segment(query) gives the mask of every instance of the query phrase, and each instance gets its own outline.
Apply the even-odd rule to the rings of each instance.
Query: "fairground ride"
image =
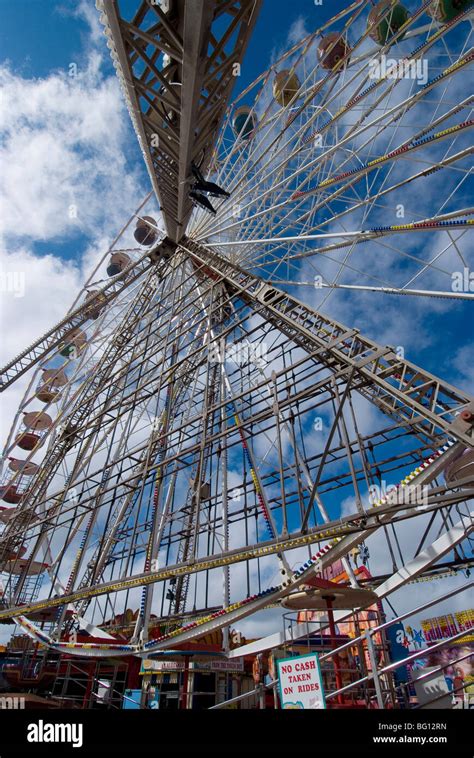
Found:
[[[325,314],[336,303],[347,313],[355,305],[398,301],[401,310],[421,301],[446,310],[470,305],[472,290],[452,287],[452,270],[466,268],[466,241],[473,211],[466,203],[471,162],[472,98],[466,88],[472,55],[472,4],[461,0],[431,0],[422,4],[357,0],[281,55],[231,102],[231,95],[259,9],[259,0],[138,1],[98,0],[97,6],[154,191],[118,233],[63,320],[1,369],[1,389],[4,394],[24,374],[29,383],[4,446],[0,550],[3,592],[0,621],[12,621],[46,649],[83,657],[148,656],[222,628],[226,649],[229,628],[262,609],[278,606],[340,559],[353,589],[358,587],[356,567],[368,549],[377,568],[368,586],[381,601],[413,582],[468,568],[472,561],[472,496],[474,492],[474,396],[406,359],[400,346],[380,344],[352,325]],[[129,608],[138,608],[128,639],[118,641],[105,626]],[[412,540],[398,539],[408,522]],[[86,631],[95,642],[77,640]]]

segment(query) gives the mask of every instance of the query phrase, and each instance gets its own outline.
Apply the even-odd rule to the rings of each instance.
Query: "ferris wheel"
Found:
[[[264,608],[278,608],[299,588],[339,560],[352,587],[357,587],[357,561],[371,561],[373,598],[387,599],[410,583],[471,565],[472,497],[474,490],[474,398],[331,315],[340,301],[356,308],[388,295],[426,301],[439,297],[450,307],[468,306],[474,292],[452,288],[452,268],[467,266],[466,242],[473,211],[468,206],[473,98],[466,90],[468,64],[472,61],[472,3],[453,0],[409,3],[357,1],[290,48],[237,97],[220,121],[215,115],[210,82],[208,124],[220,124],[214,140],[184,124],[186,67],[178,57],[179,15],[171,2],[158,9],[145,1],[132,20],[118,18],[110,3],[98,2],[109,43],[160,203],[148,195],[102,257],[64,320],[2,370],[2,391],[24,374],[30,381],[4,447],[0,548],[3,590],[0,620],[13,621],[35,639],[57,650],[92,656],[134,654],[142,656],[235,624]],[[195,139],[182,182],[178,149],[184,132]],[[250,30],[254,2],[237,2],[236,20]],[[224,44],[216,43],[215,65],[225,69]],[[146,149],[158,132],[161,153]],[[77,641],[77,631],[89,632],[95,642]],[[412,537],[407,545],[399,537],[409,523]],[[164,90],[181,97],[181,111]]]
[[[472,299],[473,293],[452,288],[452,258],[464,267],[462,240],[472,222],[472,208],[461,201],[471,165],[472,96],[465,87],[467,68],[473,59],[469,3],[417,3],[409,10],[399,3],[355,3],[289,49],[240,94],[228,115],[213,154],[212,165],[216,178],[231,194],[233,199],[216,202],[215,215],[203,209],[195,215],[189,233],[279,284],[310,286],[317,295],[310,300],[321,309],[337,288],[353,295],[376,291],[424,298]],[[431,256],[422,256],[423,248],[430,250]]]

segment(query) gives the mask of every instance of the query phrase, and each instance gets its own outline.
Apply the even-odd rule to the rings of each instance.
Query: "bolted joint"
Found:
[[[450,425],[453,432],[456,433],[467,434],[472,431],[474,424],[474,402],[470,402],[456,417]]]
[[[168,237],[166,237],[155,247],[150,251],[149,256],[153,263],[158,263],[164,260],[169,260],[172,256],[176,250],[177,244]]]

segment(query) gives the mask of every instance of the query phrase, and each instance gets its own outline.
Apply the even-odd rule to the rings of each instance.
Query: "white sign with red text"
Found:
[[[326,709],[323,684],[318,654],[310,654],[277,660],[279,676],[281,707],[285,709]]]

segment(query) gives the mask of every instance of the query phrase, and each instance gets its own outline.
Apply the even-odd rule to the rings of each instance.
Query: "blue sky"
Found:
[[[92,48],[100,54],[100,80],[104,81],[110,78],[115,86],[115,73],[100,27],[94,0],[70,1],[19,0],[14,3],[4,0],[0,0],[0,45],[2,65],[21,80],[37,81],[55,76],[68,77],[70,64],[76,64],[80,75],[87,68]],[[297,20],[303,18],[310,24],[319,24],[328,18],[331,12],[344,6],[342,1],[328,3],[323,7],[315,7],[312,0],[301,0],[290,5],[282,0],[273,0],[263,4],[242,70],[242,76],[236,79],[235,94],[246,87],[270,61],[273,52],[284,47],[289,27]],[[63,236],[51,235],[44,239],[31,237],[30,241],[35,253],[40,255],[51,252],[63,259],[77,260],[79,251],[83,251],[94,235],[79,225],[74,234]],[[126,134],[122,147],[126,170],[136,174],[144,194],[148,189],[148,179],[128,115],[124,108],[120,114]],[[125,14],[133,7],[133,3],[121,1],[120,6]],[[81,160],[81,146],[78,144],[77,157]],[[139,198],[132,198],[131,204],[135,203]]]
[[[114,235],[149,190],[149,182],[133,130],[118,87],[93,0],[74,2],[47,0],[0,0],[1,84],[6,93],[5,124],[0,127],[0,134],[5,137],[4,215],[2,264],[7,268],[24,268],[27,273],[27,297],[6,297],[1,313],[4,336],[1,359],[9,358],[63,317],[99,252],[104,251]],[[407,357],[473,392],[474,354],[472,343],[472,304],[451,304],[444,309],[431,301],[418,301],[408,308],[405,298],[395,299],[380,295],[372,298],[375,308],[367,313],[366,301],[340,297],[333,315],[350,324],[353,319],[375,339],[395,345],[398,333],[407,349]],[[286,47],[289,33],[296,23],[310,32],[349,3],[329,0],[317,7],[312,0],[265,0],[233,95],[248,85]],[[9,407],[5,415],[7,425],[26,388],[21,382],[9,394]],[[78,219],[69,219],[67,211],[71,204],[78,205]],[[77,64],[78,77],[69,77],[70,64]],[[470,197],[466,188],[465,206]]]

